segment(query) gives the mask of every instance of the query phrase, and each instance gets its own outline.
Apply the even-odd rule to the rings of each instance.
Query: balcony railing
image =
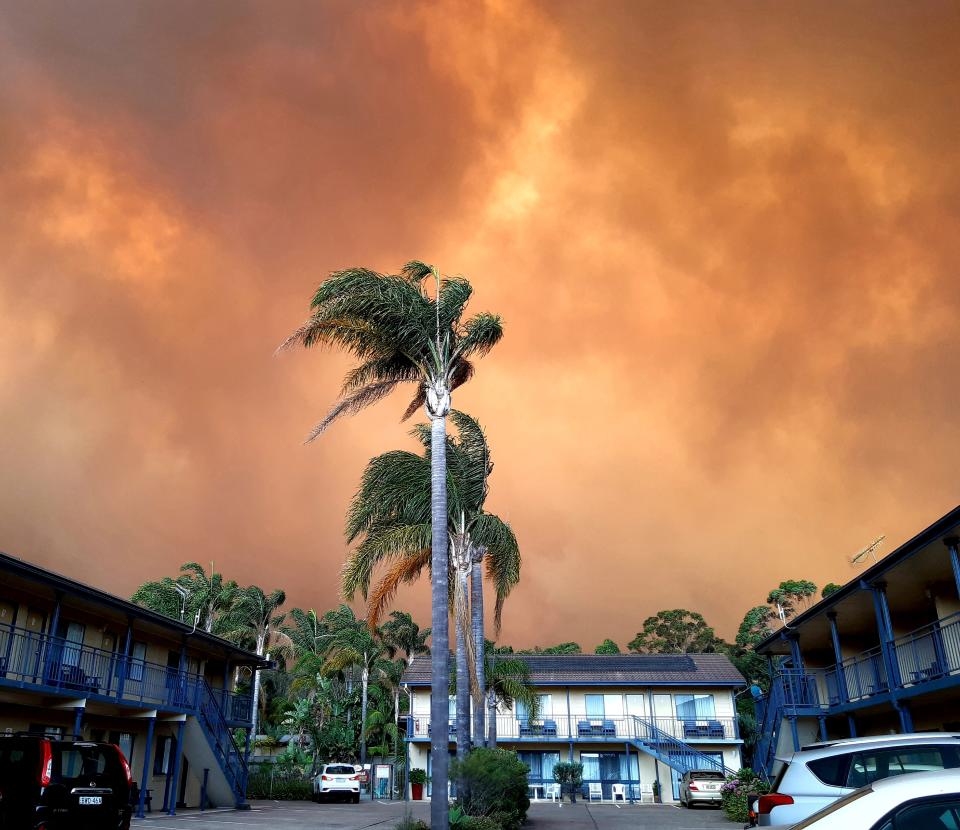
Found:
[[[194,711],[200,704],[201,684],[205,682],[200,675],[130,657],[48,635],[11,626],[0,626],[0,681],[24,687],[35,686],[75,693],[83,697],[111,698],[119,701]],[[249,696],[227,695],[231,723],[249,719],[250,709]]]
[[[497,740],[502,741],[521,741],[542,742],[574,740],[584,742],[618,742],[647,737],[637,734],[645,728],[637,724],[648,724],[660,735],[686,742],[695,741],[729,741],[738,739],[736,719],[729,717],[673,718],[668,717],[638,718],[631,716],[607,718],[590,716],[583,714],[571,714],[568,720],[566,714],[552,717],[545,716],[535,720],[518,718],[512,715],[497,715]],[[413,716],[411,738],[427,739],[430,735],[430,716]],[[455,722],[452,718],[449,723],[450,739],[455,740]]]
[[[935,621],[895,640],[893,644],[900,685],[904,687],[920,684],[960,671],[960,612],[946,618]]]

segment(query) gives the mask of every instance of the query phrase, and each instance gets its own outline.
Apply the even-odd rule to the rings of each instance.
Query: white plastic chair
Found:
[[[603,799],[601,783],[588,783],[588,800],[590,801],[594,800],[594,797],[598,798],[602,804]]]
[[[616,784],[612,784],[611,789],[611,798],[612,802],[617,803],[618,796],[622,801],[627,802],[625,785],[621,783]]]
[[[558,805],[562,807],[561,787],[559,783],[553,783],[546,786],[544,791],[545,795],[545,799],[549,799],[558,803]]]

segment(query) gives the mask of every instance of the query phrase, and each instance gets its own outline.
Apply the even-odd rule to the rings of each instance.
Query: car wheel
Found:
[[[359,804],[360,802],[360,795],[361,794],[357,793],[353,795],[353,799],[352,799],[354,804]]]

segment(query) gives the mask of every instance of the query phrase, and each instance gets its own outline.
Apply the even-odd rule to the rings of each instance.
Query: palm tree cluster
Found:
[[[413,580],[428,566],[431,574],[432,681],[431,696],[431,747],[434,789],[445,792],[448,780],[447,734],[449,666],[449,608],[453,604],[460,683],[457,687],[458,751],[467,748],[470,691],[474,697],[474,734],[482,735],[484,674],[481,564],[487,557],[487,571],[497,588],[496,620],[504,599],[519,577],[519,554],[513,534],[505,523],[482,510],[491,466],[483,433],[473,419],[451,410],[451,393],[475,373],[472,358],[486,354],[503,337],[500,318],[485,312],[463,319],[473,288],[463,277],[442,278],[436,267],[412,260],[395,275],[385,275],[366,268],[352,268],[332,273],[318,288],[312,300],[310,317],[280,347],[330,345],[344,349],[359,362],[345,377],[339,400],[307,436],[311,442],[343,415],[354,414],[379,401],[403,384],[413,384],[414,395],[403,417],[408,418],[424,405],[430,424],[416,429],[424,454],[390,453],[372,460],[348,515],[347,539],[360,542],[344,571],[344,594],[368,593],[375,569],[382,563],[388,570],[374,588],[368,621],[372,628],[399,584]],[[447,808],[439,798],[431,804],[431,825],[439,830],[448,826]],[[459,430],[459,440],[448,441],[445,428],[449,414]],[[473,603],[467,600],[467,578],[472,580]],[[427,289],[428,276],[436,283],[432,298]]]
[[[276,745],[283,734],[294,737],[285,761],[304,772],[314,772],[323,761],[366,761],[368,754],[400,760],[400,718],[407,712],[407,701],[401,694],[403,673],[415,656],[429,653],[430,629],[421,629],[409,613],[395,609],[382,624],[372,627],[344,604],[321,614],[299,608],[284,611],[285,593],[281,589],[268,593],[255,584],[244,588],[211,569],[209,573],[197,563],[186,563],[177,577],[143,583],[134,594],[134,602],[177,619],[197,619],[197,613],[205,631],[224,637],[260,654],[277,658],[276,670],[257,672],[251,682],[254,714],[252,731],[261,746]]]

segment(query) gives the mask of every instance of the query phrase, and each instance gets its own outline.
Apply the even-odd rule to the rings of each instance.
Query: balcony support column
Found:
[[[75,714],[74,729],[74,736],[78,739],[82,739],[82,733],[83,719],[85,710],[85,706],[77,706],[74,710]]]
[[[150,764],[152,753],[156,719],[156,712],[153,712],[147,719],[148,724],[146,740],[144,750],[144,758],[141,779],[139,783],[139,795],[138,804],[135,816],[138,818],[145,818],[145,803],[149,780]]]
[[[129,618],[126,633],[124,651],[118,667],[118,675],[117,700],[119,701],[123,698],[125,685],[127,677],[132,644],[133,624],[132,618]]]
[[[568,736],[568,752],[569,762],[573,763],[574,757],[574,749],[571,714],[570,691],[569,685],[566,688],[566,706],[567,714]]]
[[[956,537],[950,537],[944,540],[944,544],[948,549],[958,597],[960,597],[960,551],[957,550],[960,545],[960,540]]]
[[[838,698],[840,703],[845,703],[849,702],[849,698],[844,669],[842,652],[840,644],[837,622],[837,612],[831,611],[827,613],[831,631],[831,638],[835,657],[836,673],[835,673],[838,691]]]
[[[185,717],[178,723],[178,728],[176,742],[176,755],[174,760],[172,784],[173,791],[170,794],[170,807],[167,815],[174,816],[176,812],[181,766],[181,761],[183,753],[183,739],[185,724]]]
[[[848,714],[847,716],[848,726],[851,738],[857,738],[857,732],[855,719],[853,715]]]
[[[827,741],[828,739],[827,735],[826,718],[823,714],[818,717],[819,725],[819,732],[821,741]]]
[[[887,686],[895,700],[895,692],[902,685],[899,673],[899,669],[893,644],[893,636],[892,623],[885,591],[886,587],[886,582],[879,582],[870,586],[873,599],[876,621],[880,637],[880,645],[883,656],[887,674]]]

